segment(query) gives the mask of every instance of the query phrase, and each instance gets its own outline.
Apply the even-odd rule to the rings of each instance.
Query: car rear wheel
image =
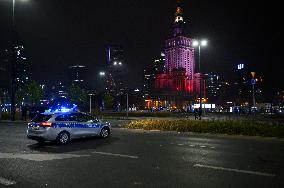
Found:
[[[58,143],[61,144],[65,144],[69,142],[70,138],[70,136],[68,132],[64,131],[65,132],[62,132],[58,135],[57,140]]]
[[[110,129],[106,127],[104,127],[101,131],[100,135],[102,139],[103,138],[106,138],[110,136]]]

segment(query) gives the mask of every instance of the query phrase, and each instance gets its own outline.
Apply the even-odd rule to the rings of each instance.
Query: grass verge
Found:
[[[260,122],[248,121],[205,121],[183,120],[139,120],[137,121],[132,121],[125,126],[128,128],[133,129],[156,130],[168,131],[189,132],[206,133],[236,135],[256,136],[284,138],[284,126],[278,125],[271,125]]]

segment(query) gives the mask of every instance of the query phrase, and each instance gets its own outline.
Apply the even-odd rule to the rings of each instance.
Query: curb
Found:
[[[0,121],[0,124],[26,124],[29,122],[25,121],[7,121],[3,120],[5,121]]]
[[[220,134],[207,133],[189,132],[185,132],[171,131],[153,130],[135,129],[121,127],[118,129],[126,130],[143,133],[143,132],[152,133],[157,133],[172,134],[176,134],[186,136],[191,136],[189,135],[196,136],[210,136],[218,138],[224,138],[239,139],[243,139],[250,140],[248,139],[254,140],[273,141],[279,141],[284,142],[284,138],[272,137],[253,136],[242,135],[238,135]]]

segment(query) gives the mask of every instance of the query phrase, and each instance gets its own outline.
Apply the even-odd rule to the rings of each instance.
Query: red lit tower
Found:
[[[195,65],[194,48],[192,44],[193,39],[186,37],[183,32],[185,23],[183,16],[182,1],[178,0],[174,19],[173,28],[173,37],[167,40],[166,39],[165,58],[165,74],[158,74],[155,84],[156,89],[166,89],[172,91],[186,92],[192,95],[194,91],[194,83]]]

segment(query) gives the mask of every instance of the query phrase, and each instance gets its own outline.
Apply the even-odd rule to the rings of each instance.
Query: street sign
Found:
[[[251,84],[254,85],[256,84],[256,79],[251,79]]]

